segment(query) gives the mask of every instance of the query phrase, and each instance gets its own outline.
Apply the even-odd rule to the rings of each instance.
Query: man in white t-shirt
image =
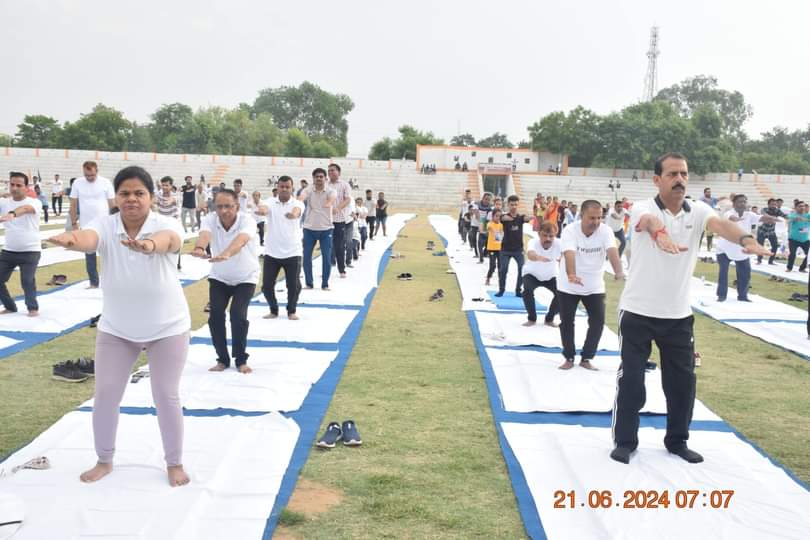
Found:
[[[748,291],[751,275],[751,264],[750,255],[744,252],[742,247],[737,243],[721,238],[717,243],[718,280],[717,291],[717,299],[720,303],[727,299],[729,266],[734,261],[737,281],[737,287],[738,301],[749,302]],[[743,230],[750,233],[758,223],[775,224],[778,219],[766,214],[759,215],[747,210],[747,197],[742,194],[735,194],[732,200],[733,209],[724,213],[723,217],[735,223]]]
[[[232,346],[232,354],[237,370],[245,374],[253,371],[247,364],[248,355],[246,346],[249,323],[247,316],[248,307],[258,282],[259,270],[256,222],[249,213],[240,211],[237,195],[233,190],[219,190],[215,198],[215,213],[207,215],[202,221],[199,236],[191,255],[208,260],[206,249],[210,245],[212,255],[210,259],[209,288],[210,311],[208,323],[213,344],[217,354],[217,363],[210,371],[223,371],[230,366],[231,356],[228,352],[225,319],[225,311],[230,301],[230,319]]]
[[[39,236],[39,224],[42,207],[40,201],[27,196],[28,176],[19,172],[11,172],[9,182],[10,197],[0,199],[0,223],[4,224],[6,241],[0,254],[0,299],[4,307],[0,314],[17,313],[17,307],[6,286],[15,268],[20,267],[20,280],[24,293],[28,316],[33,317],[39,315],[38,308],[35,274],[41,254],[41,242]]]
[[[557,237],[557,225],[551,222],[544,222],[540,227],[537,238],[532,239],[529,243],[527,253],[527,260],[523,266],[523,300],[527,313],[528,319],[522,326],[532,326],[536,324],[537,317],[534,293],[537,288],[543,287],[549,290],[553,296],[552,301],[545,316],[545,325],[554,326],[554,318],[559,312],[559,304],[557,298],[557,270],[561,256],[561,241]]]
[[[51,190],[52,202],[51,207],[55,216],[61,216],[64,191],[64,187],[59,174],[55,174]]]
[[[368,214],[368,210],[365,205],[362,197],[358,197],[355,199],[357,219],[357,225],[360,236],[360,250],[365,250],[366,241],[368,238],[368,224],[367,220]]]
[[[667,429],[664,443],[668,451],[691,463],[702,462],[702,456],[688,448],[687,443],[695,395],[693,317],[690,302],[691,282],[698,255],[701,234],[706,229],[732,242],[737,242],[750,254],[770,253],[754,239],[749,230],[743,230],[735,223],[719,217],[703,202],[685,200],[688,175],[686,158],[682,154],[668,153],[656,159],[653,180],[658,189],[656,198],[634,203],[631,219],[633,263],[619,303],[619,329],[621,348],[621,363],[617,377],[617,393],[614,405],[612,426],[614,447],[610,458],[626,464],[638,445],[639,412],[645,403],[646,395],[644,381],[645,369],[654,341],[661,354],[661,378],[667,405]]]
[[[266,235],[263,260],[264,262],[262,291],[271,311],[264,318],[273,319],[278,317],[279,308],[275,293],[275,286],[280,270],[284,269],[287,292],[287,315],[289,320],[297,320],[296,309],[301,288],[300,275],[302,264],[303,246],[302,242],[303,232],[299,222],[304,209],[304,203],[293,197],[293,180],[290,176],[284,175],[277,180],[278,196],[266,199],[256,212],[266,217]]]
[[[366,209],[367,213],[366,221],[368,226],[368,237],[370,241],[374,239],[376,215],[376,200],[373,199],[373,193],[371,189],[365,189],[365,199],[363,200],[363,204]]]
[[[86,161],[83,165],[84,176],[75,180],[71,188],[70,195],[71,202],[70,211],[70,219],[73,231],[89,224],[97,218],[108,215],[115,205],[115,195],[112,183],[108,179],[98,175],[98,165],[93,161]],[[99,282],[96,253],[85,253],[86,268],[90,284],[89,288],[98,288]],[[81,211],[80,217],[77,213],[77,203],[80,207]]]
[[[574,366],[575,348],[575,317],[578,305],[582,301],[588,316],[588,328],[584,345],[581,352],[580,366],[590,370],[597,369],[589,362],[595,355],[603,331],[605,319],[605,305],[604,262],[606,258],[611,262],[616,280],[624,278],[623,270],[618,254],[613,234],[609,227],[602,222],[602,208],[600,202],[593,200],[587,200],[582,203],[581,212],[582,220],[564,229],[561,238],[561,247],[563,255],[560,262],[560,278],[557,284],[557,296],[560,306],[560,333],[565,361],[559,368],[567,371]]]
[[[624,227],[625,218],[628,214],[627,210],[624,209],[621,201],[616,201],[613,208],[608,213],[607,220],[607,224],[611,229],[615,238],[619,241],[618,252],[620,259],[624,251],[626,244],[625,232]]]

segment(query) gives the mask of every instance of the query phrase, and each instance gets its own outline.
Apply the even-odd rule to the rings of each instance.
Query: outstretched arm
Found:
[[[755,238],[748,232],[743,230],[735,223],[729,220],[721,218],[717,216],[711,216],[707,223],[707,228],[714,233],[731,242],[743,246],[743,253],[765,256],[770,256],[771,252],[757,242]]]
[[[70,250],[88,253],[92,253],[96,251],[98,247],[98,235],[94,230],[88,229],[86,230],[76,230],[64,233],[48,238],[47,242],[64,248]]]
[[[246,233],[240,233],[223,252],[209,259],[212,263],[219,262],[223,262],[235,255],[249,242],[251,237]]]

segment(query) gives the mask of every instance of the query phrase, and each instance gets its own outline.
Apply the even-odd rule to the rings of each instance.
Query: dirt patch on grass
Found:
[[[343,494],[340,491],[306,479],[300,478],[292,495],[287,508],[293,512],[302,513],[309,517],[317,515],[327,511],[334,506],[339,505],[343,498]]]

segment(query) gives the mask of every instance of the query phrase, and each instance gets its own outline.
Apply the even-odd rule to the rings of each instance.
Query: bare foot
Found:
[[[96,289],[100,288],[96,285],[90,285],[85,288],[89,290],[92,289]]]
[[[346,278],[347,276],[347,274],[345,273],[340,273],[339,277],[342,278]]]
[[[16,313],[16,311],[12,311],[7,309],[2,309],[4,310],[0,311],[0,315],[15,313]]]
[[[278,314],[270,313],[267,314],[262,317],[265,319],[274,319],[278,317]]]
[[[522,326],[526,327],[530,327],[535,325],[536,323],[536,321],[527,320],[526,322],[522,323]]]
[[[559,324],[553,321],[547,321],[543,323],[545,324],[543,325],[555,328],[559,328]]]
[[[573,368],[574,364],[573,360],[566,360],[563,364],[558,367],[558,369],[565,370],[569,370]]]
[[[185,485],[190,482],[190,478],[185,472],[182,465],[175,466],[171,466],[167,467],[167,471],[169,483],[172,487],[177,487]]]
[[[214,366],[210,368],[209,367],[209,371],[216,372],[221,372],[228,368],[225,364],[219,362]]]
[[[87,483],[91,483],[99,480],[111,472],[113,468],[112,463],[97,463],[94,467],[84,472],[80,476],[80,481]]]
[[[39,316],[39,314],[38,310],[29,310],[28,313],[28,317],[35,317]]]
[[[237,368],[240,373],[247,374],[252,373],[253,370],[246,364],[242,364]]]
[[[288,319],[291,320],[299,320],[299,317],[294,313],[288,313]]]

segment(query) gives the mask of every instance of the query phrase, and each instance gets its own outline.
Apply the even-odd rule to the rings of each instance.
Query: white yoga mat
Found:
[[[783,322],[738,322],[724,322],[728,325],[750,335],[761,339],[766,342],[797,353],[805,357],[810,358],[810,340],[808,336],[806,324],[801,323]]]
[[[559,329],[539,324],[529,327],[521,326],[527,320],[525,313],[500,313],[476,312],[475,315],[483,344],[489,347],[502,345],[525,346],[532,345],[544,347],[562,347]],[[618,336],[605,325],[597,350],[612,351],[619,351]],[[575,322],[575,345],[579,350],[584,343],[587,327],[587,317],[577,316]]]
[[[11,492],[24,500],[27,518],[13,540],[37,540],[53,538],[154,538],[191,539],[261,538],[300,430],[295,422],[275,413],[254,417],[185,417],[184,466],[193,481],[185,487],[171,488],[167,483],[157,419],[151,415],[120,415],[115,470],[109,476],[94,484],[82,484],[78,475],[95,462],[90,412],[71,412],[2,464],[5,470],[38,456],[48,456],[52,467],[48,470],[23,470],[10,477],[0,478],[0,492]]]
[[[102,294],[101,289],[87,289],[89,282],[83,281],[52,293],[38,295],[39,310],[40,316],[28,318],[24,300],[16,301],[18,312],[0,316],[0,330],[15,332],[30,332],[59,333],[100,314],[102,307]]]
[[[0,350],[10,347],[19,343],[21,342],[17,340],[3,336],[0,336]]]
[[[360,310],[300,307],[296,312],[300,320],[288,320],[282,305],[280,309],[280,316],[275,319],[264,319],[263,316],[269,313],[269,308],[262,306],[249,306],[248,311],[248,319],[250,323],[248,334],[248,340],[307,342],[305,343],[337,343]],[[197,337],[210,338],[210,333],[207,325],[193,332],[192,336]],[[225,325],[230,335],[228,320]]]
[[[749,294],[750,302],[741,302],[736,299],[736,289],[730,287],[726,301],[718,302],[716,295],[716,284],[709,282],[702,283],[699,279],[693,278],[693,283],[691,295],[693,308],[717,320],[736,319],[764,320],[775,319],[797,321],[807,321],[807,315],[806,304],[804,309],[800,309],[787,303],[779,302],[754,294]]]
[[[587,370],[576,365],[572,370],[558,370],[564,358],[558,353],[549,353],[527,350],[487,348],[486,351],[492,365],[498,384],[504,409],[513,412],[590,412],[603,413],[612,411],[616,392],[616,379],[621,357],[609,355],[603,356],[597,355],[591,362],[599,371]],[[641,413],[667,414],[665,397],[662,389],[660,368],[645,373],[646,403]],[[699,401],[696,401],[693,416],[694,420],[718,420],[721,419]]]
[[[629,465],[620,464],[608,458],[612,446],[610,429],[563,425],[502,423],[502,428],[526,478],[544,529],[549,538],[580,538],[680,540],[686,538],[760,539],[773,538],[805,540],[810,529],[810,494],[780,469],[732,433],[691,431],[689,445],[704,455],[705,463],[689,464],[666,451],[663,446],[664,431],[645,427],[639,430],[640,446]],[[624,503],[624,491],[669,490],[670,508],[647,509],[626,509],[615,505]],[[613,492],[610,508],[589,509],[587,496],[591,490]],[[677,490],[699,490],[693,508],[678,509],[674,502]],[[715,490],[734,490],[727,508],[711,508],[711,493]],[[575,508],[554,508],[556,491],[575,491]]]
[[[247,375],[239,373],[232,364],[231,368],[223,372],[209,372],[209,368],[216,364],[216,353],[213,346],[200,344],[190,345],[188,359],[180,381],[180,396],[183,407],[189,409],[210,409],[225,408],[243,411],[294,411],[299,409],[314,383],[318,381],[337,355],[337,351],[312,351],[299,348],[250,347],[248,363],[254,371]],[[149,378],[143,378],[137,382],[128,384],[121,404],[122,407],[154,407]],[[82,406],[93,406],[92,398]]]
[[[178,270],[178,275],[179,279],[196,281],[207,277],[210,271],[211,263],[204,259],[197,258],[185,253],[181,255],[181,270]]]

